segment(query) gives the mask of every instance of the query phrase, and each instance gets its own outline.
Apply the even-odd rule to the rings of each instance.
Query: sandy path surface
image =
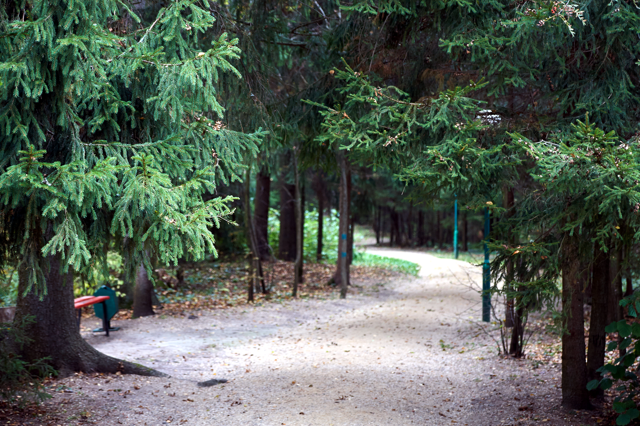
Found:
[[[559,408],[559,367],[551,365],[532,370],[530,362],[498,359],[495,343],[479,331],[480,296],[469,286],[481,279],[481,269],[460,261],[439,259],[424,253],[369,248],[370,253],[405,259],[422,265],[420,276],[369,290],[345,300],[303,300],[205,313],[194,319],[151,317],[117,323],[124,328],[110,337],[85,333],[87,340],[104,353],[145,364],[172,375],[168,378],[142,378],[134,376],[80,377],[65,379],[73,395],[66,394],[69,414],[80,409],[83,402],[97,408],[88,419],[104,425],[157,425],[164,424],[215,425],[419,425],[590,424],[582,413],[568,413]],[[228,383],[207,388],[196,387],[197,382],[214,378],[228,379]]]

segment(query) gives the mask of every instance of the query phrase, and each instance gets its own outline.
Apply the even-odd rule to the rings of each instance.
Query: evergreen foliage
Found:
[[[237,40],[230,40],[226,34],[212,35],[214,20],[206,1],[182,0],[166,4],[148,21],[130,4],[111,0],[73,1],[5,1],[0,14],[0,126],[3,130],[0,187],[3,209],[3,262],[19,255],[28,270],[29,284],[42,283],[42,254],[60,254],[66,267],[80,272],[92,259],[106,256],[103,248],[110,238],[127,239],[127,264],[133,269],[143,260],[148,269],[155,256],[167,264],[187,255],[196,258],[215,250],[211,228],[230,214],[229,199],[204,197],[215,191],[216,183],[238,179],[244,157],[256,154],[259,136],[226,129],[216,84],[225,73],[239,74],[230,62],[238,57]],[[43,235],[50,226],[55,236],[44,242]]]

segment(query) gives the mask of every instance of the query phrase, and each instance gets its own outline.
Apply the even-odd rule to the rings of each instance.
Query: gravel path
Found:
[[[362,294],[343,300],[301,300],[288,303],[210,312],[194,319],[152,317],[118,323],[124,328],[108,339],[99,335],[85,335],[89,342],[103,352],[148,365],[170,374],[171,378],[142,378],[134,376],[77,376],[63,381],[73,392],[56,394],[53,404],[65,403],[70,417],[84,416],[83,421],[94,421],[103,425],[149,425],[172,424],[203,425],[417,425],[591,424],[586,414],[562,411],[559,406],[559,366],[549,365],[533,370],[529,362],[497,358],[495,343],[479,329],[480,295],[473,288],[481,278],[481,269],[463,262],[439,259],[424,253],[369,248],[370,253],[414,261],[422,266],[419,277],[368,289]],[[207,388],[196,387],[197,382],[215,378],[228,379],[227,383]],[[90,407],[89,413],[79,411]]]

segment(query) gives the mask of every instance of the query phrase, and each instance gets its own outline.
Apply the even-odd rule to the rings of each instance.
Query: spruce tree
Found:
[[[226,127],[216,87],[222,73],[238,73],[229,62],[240,55],[235,41],[223,34],[212,35],[214,20],[205,1],[179,0],[158,8],[152,4],[146,9],[134,9],[131,3],[112,0],[65,1],[45,0],[4,0],[0,9],[0,126],[2,133],[0,176],[2,263],[17,262],[20,280],[16,322],[29,315],[37,319],[27,331],[34,341],[22,352],[26,359],[49,357],[52,365],[63,373],[77,370],[150,374],[151,370],[99,354],[82,339],[77,328],[73,306],[72,275],[92,263],[103,260],[110,241],[129,241],[122,250],[132,273],[141,263],[149,273],[154,259],[170,264],[187,255],[197,259],[216,250],[211,229],[231,213],[229,198],[203,199],[205,192],[213,193],[217,182],[238,179],[243,157],[257,153],[257,136],[231,131]]]

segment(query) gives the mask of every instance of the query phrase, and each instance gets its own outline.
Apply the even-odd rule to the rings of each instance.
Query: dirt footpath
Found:
[[[343,300],[306,300],[198,314],[195,319],[153,317],[116,323],[123,329],[107,337],[85,333],[86,340],[105,353],[147,365],[172,375],[168,378],[144,378],[132,376],[76,376],[60,382],[68,387],[56,393],[53,403],[67,411],[69,421],[93,422],[105,425],[150,425],[173,424],[200,425],[437,425],[452,424],[485,425],[547,424],[562,425],[592,424],[585,413],[566,412],[560,408],[560,366],[542,366],[534,370],[529,362],[499,359],[494,342],[479,331],[480,296],[469,286],[481,279],[481,269],[460,261],[437,259],[425,253],[370,249],[371,253],[410,260],[423,266],[420,277],[368,288],[362,294]],[[224,384],[206,388],[198,387],[197,382],[216,378],[229,380]]]

